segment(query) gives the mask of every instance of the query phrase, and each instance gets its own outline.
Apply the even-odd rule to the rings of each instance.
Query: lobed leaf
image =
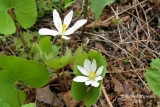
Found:
[[[43,86],[49,82],[49,74],[47,70],[43,65],[36,61],[30,60],[31,61],[24,59],[13,56],[6,56],[2,55],[1,57],[0,55],[0,66],[3,70],[0,73],[0,99],[7,102],[10,105],[12,105],[12,107],[19,107],[17,92],[17,90],[15,87],[18,81],[20,81],[24,82],[24,84],[28,85],[34,88],[39,88]],[[25,93],[23,91],[19,90],[19,94],[21,102],[21,104],[24,104],[25,97]],[[11,97],[8,97],[9,96]]]
[[[160,96],[160,89],[159,91],[160,87],[160,59],[158,58],[156,59],[152,59],[152,61],[150,65],[152,66],[146,69],[146,75],[145,76],[148,84],[151,89],[156,95]]]
[[[15,25],[11,17],[8,13],[8,10],[12,8],[16,9],[15,10],[16,19],[21,26],[26,29],[27,28],[29,28],[33,26],[33,25],[36,21],[37,11],[36,4],[35,0],[0,0],[0,15],[1,13],[0,22],[0,33],[8,35],[8,34],[12,34],[15,33],[16,29]]]

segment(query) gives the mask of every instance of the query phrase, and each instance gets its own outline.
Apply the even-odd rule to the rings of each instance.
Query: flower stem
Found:
[[[64,68],[62,68],[63,75],[65,88],[66,88],[66,91],[68,91],[67,80],[66,76],[64,72]]]
[[[64,88],[64,84],[63,86],[62,81],[59,74],[59,70],[56,70],[57,75],[59,83],[63,92],[65,89]]]
[[[22,42],[26,49],[27,53],[29,53],[29,50],[24,39],[22,35],[22,31],[20,25],[17,25],[15,20],[15,16],[14,16],[12,8],[10,9],[9,10],[10,16],[11,16],[14,23],[16,27],[17,33],[18,31],[18,35],[22,41]]]
[[[86,19],[87,15],[88,10],[87,12],[88,4],[88,0],[85,0],[85,4],[84,13],[84,19]],[[82,32],[81,39],[83,39],[84,32],[85,28],[85,24],[82,29]]]
[[[63,54],[63,38],[61,38],[61,55],[60,55],[62,58]]]

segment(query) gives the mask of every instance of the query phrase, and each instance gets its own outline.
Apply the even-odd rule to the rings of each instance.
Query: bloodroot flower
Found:
[[[53,21],[55,26],[58,31],[52,30],[45,28],[43,28],[39,30],[39,34],[44,35],[50,35],[52,36],[61,35],[63,39],[69,40],[70,38],[64,35],[69,35],[73,33],[87,22],[87,20],[85,19],[78,20],[71,28],[67,29],[69,25],[71,22],[73,14],[73,10],[70,11],[65,17],[63,22],[63,24],[61,19],[59,15],[59,14],[55,8],[53,11]]]
[[[103,70],[104,66],[102,66],[97,69],[97,64],[95,59],[93,59],[92,63],[87,59],[85,59],[83,66],[85,67],[77,66],[78,70],[85,76],[77,76],[77,77],[73,79],[73,81],[78,82],[85,82],[85,85],[90,85],[91,83],[91,86],[97,87],[99,86],[99,82],[97,81],[104,79],[99,75],[101,75]]]

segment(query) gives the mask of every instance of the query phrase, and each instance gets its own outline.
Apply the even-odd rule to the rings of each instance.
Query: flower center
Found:
[[[63,24],[62,29],[62,34],[64,34],[66,30],[66,26],[67,25]]]
[[[95,72],[90,72],[89,78],[90,77],[93,81],[95,78]]]

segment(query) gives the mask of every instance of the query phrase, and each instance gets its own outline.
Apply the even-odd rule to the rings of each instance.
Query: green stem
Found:
[[[16,29],[18,33],[18,35],[22,41],[22,42],[26,49],[27,53],[29,53],[29,50],[24,39],[22,35],[22,31],[20,25],[19,26],[16,24],[15,17],[13,13],[12,9],[13,8],[9,9],[9,12],[11,16],[16,27]]]
[[[63,38],[61,38],[61,55],[60,55],[62,58],[63,54]]]
[[[88,10],[87,12],[88,4],[88,0],[85,0],[85,4],[84,15],[84,19],[86,19],[87,15]],[[81,39],[83,39],[84,32],[85,28],[85,25],[84,25],[82,30],[82,34]]]

